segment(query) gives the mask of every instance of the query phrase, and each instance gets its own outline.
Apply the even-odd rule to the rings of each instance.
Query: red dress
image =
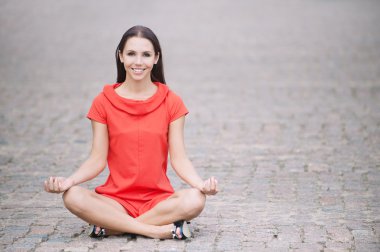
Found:
[[[181,99],[164,84],[155,81],[155,84],[158,88],[155,94],[146,100],[141,101],[124,98],[118,95],[114,89],[122,84],[105,85],[103,91],[95,98],[87,115],[88,118],[107,125],[109,137],[109,147],[107,160],[110,173],[105,183],[94,190],[98,193],[118,201],[128,212],[133,217],[137,217],[152,208],[158,203],[172,195],[174,191],[166,174],[168,155],[168,136],[169,124],[182,116],[186,115],[188,111]]]

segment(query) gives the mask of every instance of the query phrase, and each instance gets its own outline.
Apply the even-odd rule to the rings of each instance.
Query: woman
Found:
[[[112,234],[130,233],[163,239],[168,238],[185,239],[191,236],[188,221],[199,215],[204,207],[206,196],[217,194],[217,180],[212,177],[204,181],[199,176],[186,155],[183,134],[185,116],[188,112],[180,97],[168,88],[165,83],[161,48],[158,39],[148,27],[134,26],[124,34],[116,50],[117,75],[117,83],[104,86],[103,91],[94,100],[87,116],[91,120],[93,133],[93,143],[89,158],[69,178],[51,177],[44,183],[45,191],[53,193],[62,193],[65,206],[74,214],[85,221],[94,224],[91,237],[101,237]],[[193,188],[174,191],[166,174],[168,153],[172,167],[183,180]],[[78,185],[95,177],[103,171],[108,162],[110,172],[107,181],[93,192]]]

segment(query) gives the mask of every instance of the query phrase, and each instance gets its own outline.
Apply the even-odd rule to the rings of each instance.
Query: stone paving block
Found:
[[[91,251],[102,251],[106,252],[121,251],[138,251],[132,248],[134,247],[132,247],[128,246],[129,242],[113,239],[115,240],[110,241],[110,240],[98,242],[94,243],[92,249],[91,247]],[[146,251],[153,251],[148,248],[150,247],[146,247]]]
[[[2,235],[0,238],[0,245],[5,245],[3,246],[7,245],[12,244],[16,238],[14,236],[6,235]]]
[[[322,244],[316,243],[291,243],[290,246],[290,251],[305,252],[318,251],[322,251],[324,246]]]
[[[38,248],[37,248],[33,251],[38,252],[58,252],[63,250],[59,248],[44,247],[40,247]]]
[[[337,242],[333,240],[333,241],[328,240],[325,244],[326,249],[327,249],[331,251],[336,251],[334,250],[340,251],[344,251],[353,250],[354,248],[354,242],[352,241],[345,243]]]
[[[15,248],[23,248],[31,250],[33,250],[38,244],[47,239],[47,236],[29,236],[27,237],[21,238],[15,241],[12,245]]]
[[[186,251],[211,251],[215,250],[215,242],[214,244],[215,239],[211,239],[204,236],[202,237],[198,237],[193,239],[189,242],[186,242],[185,252]]]
[[[327,248],[322,251],[327,252],[345,252],[350,250],[347,248]]]
[[[3,231],[3,232],[5,235],[0,238],[1,244],[9,244],[18,239],[25,236],[28,232],[29,231],[29,227],[27,226],[7,226]]]
[[[86,252],[90,251],[88,247],[67,247],[66,249],[65,247],[63,251],[66,252]]]
[[[52,226],[36,226],[32,225],[30,230],[28,234],[31,235],[46,235],[50,234],[54,232],[54,227]]]
[[[0,213],[0,218],[2,221],[3,223],[4,219],[8,219],[11,218],[12,214],[13,216],[14,210],[12,209],[2,209],[2,211]]]
[[[66,244],[69,242],[61,241],[48,240],[48,241],[40,243],[36,248],[36,251],[62,251],[65,247],[69,246]]]
[[[176,243],[178,244],[169,243],[165,241],[165,243],[158,243],[156,249],[154,250],[159,251],[185,251],[187,250],[185,245]]]
[[[62,219],[60,218],[40,218],[36,220],[33,223],[34,225],[39,226],[48,226],[52,227],[57,226],[57,224],[62,222]]]
[[[222,240],[218,240],[216,250],[219,251],[237,251],[241,249],[241,245],[237,242],[233,240],[229,239],[220,239]]]
[[[350,243],[348,242],[352,241],[353,237],[350,231],[345,227],[328,227],[327,230],[327,232],[330,238],[331,239],[335,241],[346,243]]]
[[[352,230],[351,232],[355,241],[355,243],[374,243],[378,242],[379,238],[378,236],[377,238],[372,230],[365,229],[367,230]]]
[[[377,236],[380,241],[380,222],[376,222],[378,223],[375,223],[374,227],[374,231],[376,238]]]
[[[272,229],[254,229],[250,239],[251,241],[260,242],[266,242],[264,243],[271,241],[274,237],[276,235],[277,231]]]
[[[204,1],[200,3],[168,1],[146,5],[141,13],[141,3],[116,0],[111,4],[103,2],[92,5],[72,0],[46,5],[44,0],[36,0],[32,3],[5,1],[0,9],[2,27],[0,35],[4,40],[0,49],[0,133],[0,250],[22,250],[51,251],[82,249],[86,251],[169,251],[178,249],[185,251],[311,251],[379,251],[379,240],[380,190],[379,153],[380,58],[378,24],[379,3],[375,1],[304,1],[289,3],[273,0],[260,3],[253,1]],[[218,196],[208,198],[206,209],[197,220],[193,240],[179,243],[141,238],[130,240],[124,236],[95,241],[85,235],[86,225],[64,208],[61,196],[42,192],[43,179],[52,175],[69,176],[87,156],[91,146],[91,127],[85,116],[93,97],[98,94],[104,84],[114,81],[114,66],[109,57],[116,37],[131,24],[131,20],[151,26],[160,37],[166,58],[165,65],[169,86],[181,95],[190,111],[186,125],[185,136],[189,155],[202,177],[214,175],[220,182],[221,190]],[[106,180],[107,172],[83,186],[92,189]],[[175,188],[184,188],[183,184],[169,166],[169,176]],[[57,48],[64,48],[65,54],[56,54]],[[93,41],[91,45],[83,46],[83,41]],[[30,42],[26,48],[19,39]]]
[[[292,243],[300,243],[301,241],[301,230],[292,226],[279,226],[278,228],[279,230],[277,235],[277,239],[281,241],[286,241]]]
[[[121,246],[119,247],[120,251],[155,251],[157,247],[157,244],[159,240],[154,239],[150,239],[139,237],[136,238],[138,239],[133,239],[126,242]],[[108,243],[108,246],[112,248],[115,248],[112,243]]]
[[[356,251],[370,252],[375,251],[379,251],[380,249],[380,247],[378,243],[355,243],[355,247]]]
[[[270,241],[266,243],[266,247],[268,248],[272,248],[272,249],[277,251],[278,250],[282,250],[289,249],[290,247],[290,242],[288,241],[286,241],[275,238]]]
[[[309,225],[303,227],[303,234],[301,234],[301,236],[304,242],[307,243],[324,243],[327,239],[327,235],[326,230],[323,226]]]
[[[305,169],[309,172],[328,172],[329,170],[329,166],[327,164],[319,163],[321,164],[315,163],[311,163],[307,164],[307,165]]]
[[[261,251],[265,250],[270,251],[268,250],[270,249],[266,248],[266,244],[263,242],[245,241],[243,241],[242,244],[242,251],[250,251],[252,250],[257,251]]]
[[[32,250],[34,248],[30,247],[16,246],[10,245],[12,246],[8,246],[5,250],[4,248],[4,252],[15,252],[13,251],[22,252],[27,252]]]

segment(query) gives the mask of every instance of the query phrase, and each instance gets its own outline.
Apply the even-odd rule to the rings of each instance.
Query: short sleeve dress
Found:
[[[121,83],[105,85],[102,92],[94,99],[87,116],[90,119],[107,125],[109,138],[109,147],[107,161],[110,173],[106,181],[103,185],[96,187],[95,191],[98,193],[118,201],[132,217],[137,217],[154,207],[159,202],[171,196],[174,192],[166,173],[168,157],[168,137],[169,123],[189,113],[181,98],[169,89],[167,85],[157,82],[153,82],[157,87],[157,91],[153,96],[144,101],[127,99],[120,96],[114,91]]]

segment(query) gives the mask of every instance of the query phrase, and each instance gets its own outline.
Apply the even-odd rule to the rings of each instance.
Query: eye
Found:
[[[144,53],[143,56],[146,57],[150,57],[152,55],[149,53]]]
[[[129,52],[128,51],[127,56],[134,56],[136,54],[133,52]]]

